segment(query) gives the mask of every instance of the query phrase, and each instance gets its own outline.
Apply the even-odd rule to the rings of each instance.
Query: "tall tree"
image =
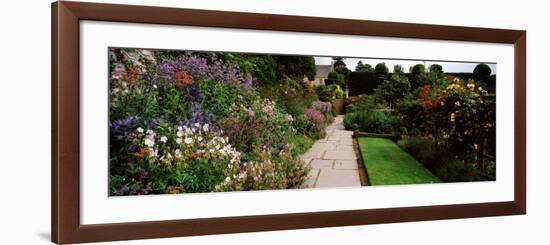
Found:
[[[277,64],[277,74],[279,79],[286,77],[301,79],[305,76],[312,81],[315,77],[316,73],[315,59],[311,56],[273,56]]]
[[[358,72],[373,72],[373,69],[371,65],[369,64],[363,64],[362,61],[359,61],[356,66],[355,71]]]
[[[398,64],[396,64],[395,66],[394,64],[393,73],[397,73],[401,74],[404,73],[404,69],[402,65]]]
[[[380,82],[386,79],[389,71],[385,63],[383,62],[381,63],[379,63],[375,66],[374,71],[376,79]]]
[[[416,64],[410,68],[410,73],[411,73],[410,77],[409,81],[410,80],[411,87],[413,90],[417,88],[421,85],[421,81],[420,80],[423,75],[424,77],[425,71],[425,66],[422,64]]]
[[[433,64],[429,66],[429,72],[436,73],[443,73],[443,67],[441,65],[437,64]]]
[[[474,75],[474,79],[479,80],[483,80],[491,75],[492,71],[490,67],[486,64],[484,63],[480,63],[474,68],[473,73]]]
[[[390,109],[395,107],[398,101],[403,98],[410,93],[410,85],[409,81],[406,77],[399,74],[393,74],[390,78],[383,81],[375,90],[375,92],[378,96],[386,101],[390,107]]]

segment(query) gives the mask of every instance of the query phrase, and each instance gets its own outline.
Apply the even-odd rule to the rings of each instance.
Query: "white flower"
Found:
[[[153,88],[156,89],[157,87],[156,83],[155,85],[154,83]]]
[[[175,152],[175,157],[177,158],[181,158],[182,156],[181,151],[178,149],[176,149]]]
[[[209,128],[209,126],[206,122],[206,124],[204,124],[203,129],[205,132],[208,132]]]
[[[144,131],[144,129],[140,127],[139,126],[136,130],[138,131],[136,132],[143,133]]]
[[[220,145],[216,145],[215,147],[217,151],[218,150],[220,149]]]
[[[226,177],[225,180],[225,182],[230,182],[231,178],[230,177]]]
[[[184,139],[184,142],[187,144],[192,144],[193,143],[193,139],[188,137]]]
[[[169,152],[166,156],[167,159],[172,159],[173,157]]]
[[[200,126],[200,124],[198,123],[196,123],[194,124],[195,128],[199,128]]]
[[[149,156],[152,157],[157,157],[158,155],[158,149],[153,149],[155,150],[150,150],[149,152]]]
[[[183,142],[182,138],[177,138],[176,141],[177,144],[181,144]]]
[[[200,143],[203,139],[203,137],[202,136],[198,136],[197,139]]]
[[[166,143],[168,139],[166,136],[162,136],[160,139],[161,142]]]
[[[178,137],[182,137],[183,135],[183,131],[181,131],[178,127],[177,135]]]
[[[155,143],[153,138],[148,137],[144,139],[144,144],[147,146],[152,147],[156,144]]]

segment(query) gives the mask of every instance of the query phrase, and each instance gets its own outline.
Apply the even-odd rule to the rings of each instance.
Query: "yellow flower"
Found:
[[[451,113],[450,117],[450,121],[453,122],[455,121],[455,116],[456,118],[455,113]]]
[[[471,78],[469,78],[467,82],[468,83],[474,83],[474,80]]]
[[[461,79],[457,77],[456,76],[453,80],[453,82],[457,83],[461,81]]]
[[[474,144],[474,148],[477,150],[478,149],[478,145],[476,144]]]
[[[455,104],[455,106],[461,106],[460,102],[458,101],[456,101]]]
[[[468,88],[473,89],[475,86],[476,85],[472,83],[468,83],[467,86]]]

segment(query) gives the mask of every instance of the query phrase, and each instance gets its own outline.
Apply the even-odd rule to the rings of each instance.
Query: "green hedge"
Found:
[[[375,72],[351,72],[349,76],[348,87],[349,91],[349,95],[352,96],[363,94],[371,94],[375,88],[383,82],[376,79]]]

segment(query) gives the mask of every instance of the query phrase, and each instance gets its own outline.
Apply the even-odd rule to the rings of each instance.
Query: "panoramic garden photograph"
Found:
[[[479,62],[414,60],[401,60],[386,58],[368,58],[166,50],[111,47],[109,51],[109,196],[115,196],[321,188],[450,183],[496,180],[496,64]]]

